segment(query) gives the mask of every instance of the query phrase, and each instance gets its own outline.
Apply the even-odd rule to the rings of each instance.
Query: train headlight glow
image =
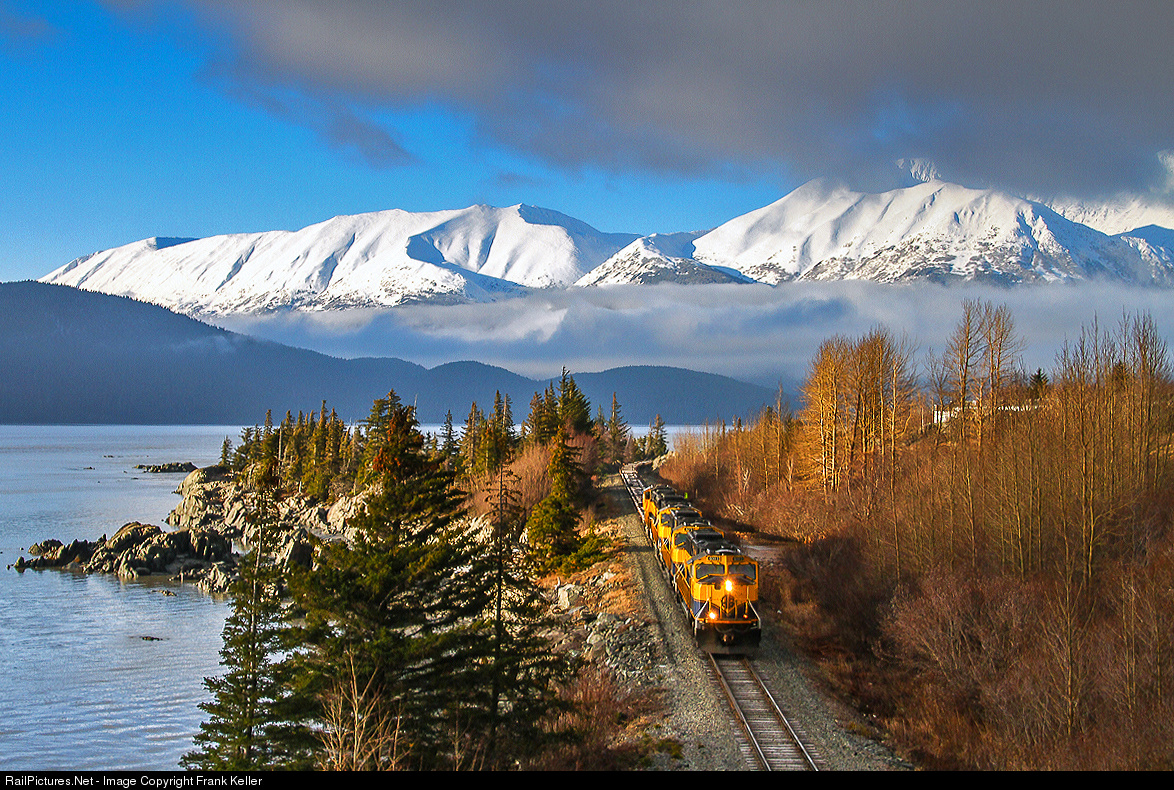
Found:
[[[734,583],[732,579],[728,578],[725,581],[725,592],[732,592],[734,588]]]

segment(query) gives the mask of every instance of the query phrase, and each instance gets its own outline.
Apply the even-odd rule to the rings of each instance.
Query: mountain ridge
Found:
[[[441,423],[449,411],[461,422],[475,400],[484,409],[492,405],[496,391],[511,397],[517,417],[523,416],[533,393],[544,390],[551,380],[528,378],[499,367],[473,361],[453,362],[431,368],[393,357],[342,359],[234,333],[145,302],[58,285],[30,281],[0,284],[0,365],[7,374],[0,378],[0,424],[257,424],[269,409],[275,414],[317,409],[323,399],[348,422],[368,416],[373,399],[394,389],[404,402],[416,404],[421,423]],[[669,423],[692,424],[751,416],[776,398],[772,390],[720,376],[668,367],[657,369],[658,377],[634,376],[629,368],[574,375],[592,404],[609,407],[615,391],[632,425],[646,424],[658,413]]]
[[[163,244],[152,238],[82,256],[39,279],[43,282],[68,285],[111,294],[130,296],[193,315],[260,312],[284,308],[317,310],[364,306],[388,307],[422,301],[436,303],[489,301],[528,289],[569,284],[637,237],[633,234],[606,234],[560,212],[520,204],[503,209],[475,204],[465,209],[414,213],[396,209],[332,218],[297,230],[223,235]]]
[[[690,284],[757,282],[775,286],[795,280],[984,281],[1005,285],[1076,280],[1104,280],[1160,287],[1174,286],[1174,236],[1155,224],[1111,235],[1068,218],[1045,203],[990,189],[975,189],[941,181],[928,171],[917,183],[884,192],[863,193],[823,179],[812,180],[774,202],[705,231],[647,234],[604,233],[558,211],[519,204],[506,208],[477,205],[463,209],[413,213],[397,209],[334,218],[296,230],[215,236],[202,239],[153,238],[82,256],[43,277],[41,281],[134,297],[198,317],[288,310],[307,311],[489,302],[541,289],[665,283]],[[1134,216],[1163,216],[1135,211]]]

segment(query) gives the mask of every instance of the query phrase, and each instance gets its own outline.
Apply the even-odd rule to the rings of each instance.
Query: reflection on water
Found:
[[[55,570],[17,572],[6,568],[34,542],[50,537],[95,539],[132,520],[160,524],[179,498],[172,493],[183,475],[151,475],[134,469],[135,464],[190,460],[200,466],[215,462],[224,435],[236,436],[236,428],[172,427],[0,426],[0,641],[0,660],[4,661],[4,682],[0,684],[0,768],[7,770],[55,769],[72,770],[132,769],[161,770],[176,768],[204,716],[197,706],[207,698],[202,679],[219,671],[220,634],[228,607],[226,601],[209,597],[195,589],[156,580],[132,582]]]

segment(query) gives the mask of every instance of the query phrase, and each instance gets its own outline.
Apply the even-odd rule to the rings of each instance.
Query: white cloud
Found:
[[[939,352],[960,314],[963,299],[979,299],[1010,306],[1026,346],[1023,362],[1026,369],[1050,368],[1066,339],[1073,339],[1096,318],[1103,326],[1115,324],[1124,312],[1147,311],[1167,335],[1174,330],[1174,306],[1167,291],[1093,285],[1062,285],[1003,289],[981,286],[890,285],[848,281],[844,283],[794,283],[772,288],[764,286],[629,286],[545,292],[492,304],[449,307],[404,307],[387,310],[272,316],[223,323],[231,328],[341,356],[395,356],[430,366],[460,359],[476,359],[534,377],[556,376],[564,365],[576,371],[593,371],[631,364],[665,364],[721,374],[769,386],[800,381],[818,345],[832,335],[859,336],[880,324],[915,341],[922,356],[932,347]]]

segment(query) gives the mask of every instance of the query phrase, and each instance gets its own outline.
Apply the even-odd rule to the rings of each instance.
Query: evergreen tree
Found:
[[[531,579],[519,539],[523,525],[523,512],[517,501],[516,476],[503,465],[496,474],[495,484],[488,497],[493,534],[487,574],[493,584],[491,685],[486,744],[486,767],[507,767],[507,759],[536,751],[546,736],[541,724],[552,709],[562,704],[553,685],[570,677],[573,667],[565,653],[551,650],[541,634],[552,626],[541,590]]]
[[[333,470],[329,451],[330,427],[326,412],[326,403],[324,399],[316,421],[311,418],[310,435],[310,459],[303,472],[302,487],[304,494],[312,499],[323,500],[327,497]]]
[[[273,531],[276,514],[271,485],[263,485],[258,492],[259,510],[253,515],[255,544],[240,564],[238,580],[232,585],[233,611],[225,622],[221,663],[227,670],[224,676],[205,678],[205,685],[214,698],[200,706],[210,717],[193,740],[197,748],[183,757],[180,764],[189,769],[238,771],[307,767],[308,736],[304,730],[287,720],[289,695],[280,678],[280,666],[273,660],[281,648],[281,637],[284,630],[280,597],[281,576],[273,561]]]
[[[1049,387],[1049,378],[1042,368],[1037,368],[1037,370],[1030,378],[1028,385],[1028,393],[1031,400],[1036,401],[1040,400],[1046,393]]]
[[[582,434],[588,433],[591,428],[590,404],[579,388],[567,369],[563,368],[558,397],[558,410],[560,422],[572,432]]]
[[[445,462],[446,469],[452,470],[459,454],[459,448],[454,429],[452,412],[449,409],[446,414],[446,418],[442,428],[440,439],[440,453]]]
[[[549,495],[535,506],[531,513],[526,526],[531,558],[539,572],[549,572],[561,569],[565,559],[576,553],[581,544],[577,531],[579,516],[578,510],[566,500]]]
[[[470,412],[465,422],[460,441],[461,458],[464,474],[471,477],[484,471],[485,449],[484,440],[485,417],[475,401],[471,405]]]
[[[463,497],[438,458],[427,454],[411,407],[400,406],[397,399],[386,413],[372,470],[381,487],[351,523],[357,534],[352,544],[334,543],[321,546],[314,571],[293,576],[290,586],[305,614],[301,660],[308,690],[325,695],[340,683],[364,690],[363,715],[377,722],[396,722],[395,756],[387,749],[373,751],[369,767],[389,767],[408,749],[413,767],[436,767],[460,762],[450,751],[454,733],[482,723],[489,706],[488,660],[490,645],[483,615],[489,608],[489,592],[479,566],[484,561],[467,528],[458,523]]]
[[[577,551],[582,544],[576,530],[579,521],[578,502],[581,472],[576,462],[577,452],[567,441],[567,428],[560,426],[551,447],[551,455],[547,470],[551,485],[551,493],[534,507],[526,526],[531,555],[540,570],[547,571],[560,567],[563,559]]]
[[[511,400],[508,395],[503,397],[499,390],[495,396],[494,409],[484,428],[480,455],[484,460],[479,466],[482,470],[492,474],[509,461],[512,456],[516,439],[513,421]]]
[[[559,421],[557,406],[552,388],[549,387],[545,394],[535,393],[531,401],[529,415],[523,426],[523,432],[526,443],[543,445],[555,435]]]
[[[371,472],[375,457],[380,450],[391,413],[402,406],[397,394],[392,390],[387,396],[375,399],[370,413],[367,419],[363,421],[364,435],[365,439],[363,445],[359,478],[359,484],[365,485],[371,481]]]
[[[568,433],[565,428],[560,428],[550,445],[551,453],[547,471],[551,486],[551,495],[564,500],[576,507],[581,504],[582,493],[586,479],[586,473],[579,463],[579,450],[570,444]]]
[[[649,432],[646,439],[645,454],[646,458],[656,458],[668,452],[667,433],[664,422],[659,414],[657,414],[654,421],[650,426]]]
[[[605,447],[604,460],[611,465],[620,465],[625,461],[630,430],[622,416],[618,396],[613,392],[611,413],[606,423],[605,429],[600,435],[604,440]]]

